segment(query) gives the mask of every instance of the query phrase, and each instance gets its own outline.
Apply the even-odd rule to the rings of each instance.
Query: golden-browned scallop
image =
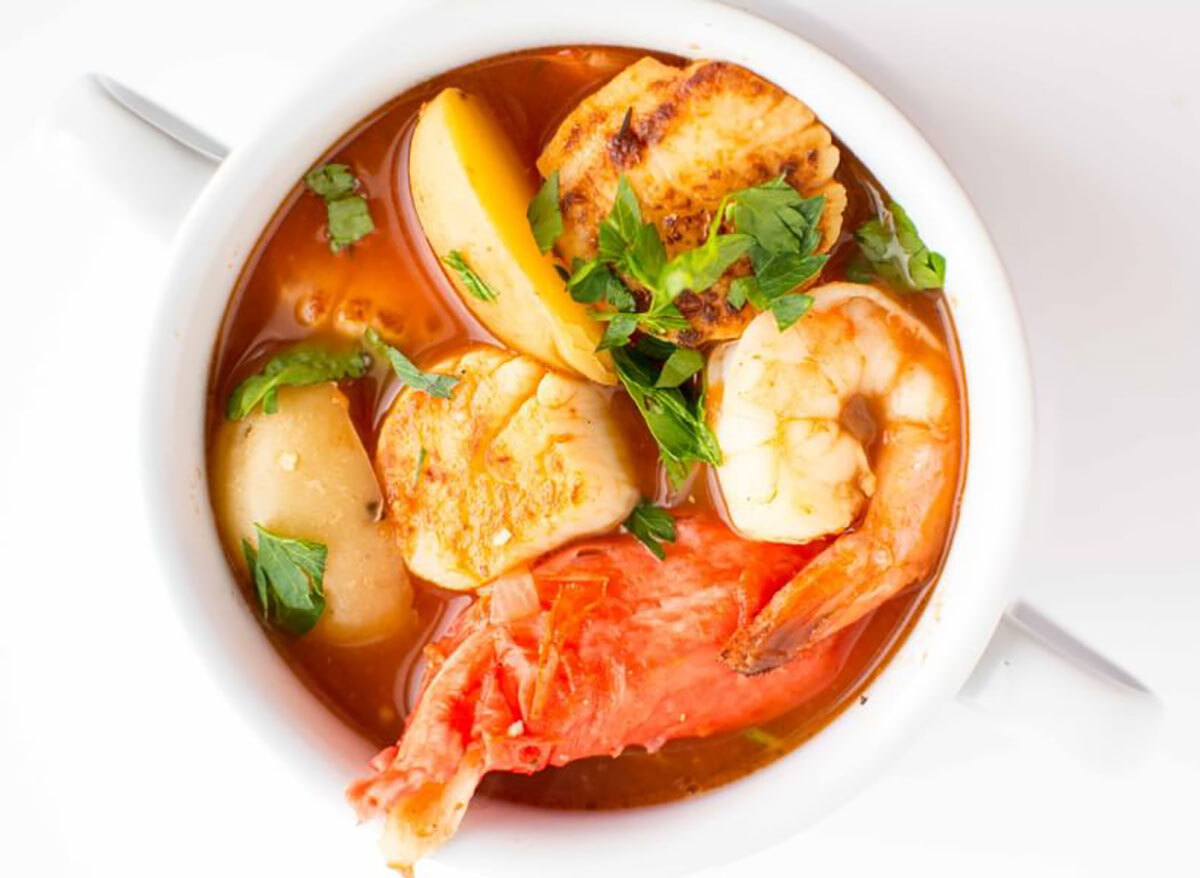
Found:
[[[384,483],[390,516],[397,522],[406,562],[412,572],[445,588],[464,590],[479,587],[510,568],[576,538],[610,529],[625,518],[638,500],[629,446],[613,417],[609,389],[550,370],[532,358],[479,344],[432,366],[432,370],[460,378],[449,398],[438,398],[411,388],[402,389],[382,425],[376,462]]]
[[[744,68],[729,62],[701,60],[680,68],[646,57],[631,65],[569,113],[537,161],[543,177],[558,170],[564,229],[556,250],[569,265],[574,258],[588,259],[596,253],[598,225],[611,209],[620,176],[624,173],[641,202],[645,218],[656,223],[670,256],[701,244],[714,211],[725,194],[782,176],[805,197],[824,195],[819,251],[825,252],[837,241],[846,200],[845,189],[833,178],[841,158],[829,132],[804,103]],[[676,303],[693,326],[677,339],[686,344],[737,337],[755,313],[753,308],[732,309],[724,299],[732,276],[748,272],[748,261],[742,260],[704,294],[683,293]]]
[[[327,557],[323,584],[327,606],[309,637],[333,643],[351,644],[368,642],[398,631],[412,620],[411,588],[391,524],[380,521],[383,497],[370,462],[350,418],[347,400],[334,383],[284,388],[278,390],[278,410],[270,415],[259,409],[241,420],[223,422],[217,432],[212,457],[212,491],[218,526],[230,557],[245,571],[242,539],[256,545],[255,523],[283,536],[315,541],[327,546]]]

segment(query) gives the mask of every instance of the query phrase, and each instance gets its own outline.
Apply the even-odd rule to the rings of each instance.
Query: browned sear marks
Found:
[[[741,66],[721,61],[697,61],[680,68],[646,57],[626,68],[596,93],[585,99],[564,120],[537,161],[543,177],[558,170],[564,231],[555,246],[566,262],[595,255],[599,224],[611,207],[619,178],[625,174],[641,202],[645,218],[656,223],[670,256],[702,243],[714,210],[726,193],[783,176],[805,196],[825,195],[820,251],[827,251],[837,239],[846,202],[846,191],[834,178],[840,156],[830,134],[804,103]],[[755,311],[748,306],[734,310],[725,302],[730,279],[750,270],[745,259],[707,291],[683,294],[677,304],[693,325],[676,336],[679,343],[692,344],[738,336]]]

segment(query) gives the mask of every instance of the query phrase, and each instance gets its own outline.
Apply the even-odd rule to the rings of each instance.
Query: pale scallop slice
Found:
[[[480,344],[432,366],[433,371],[460,377],[450,398],[441,399],[413,389],[402,389],[384,421],[378,442],[377,465],[384,482],[389,512],[399,527],[406,562],[413,573],[445,588],[463,590],[479,587],[511,568],[578,537],[609,530],[626,518],[638,499],[630,449],[612,414],[612,390],[550,370],[533,358]]]

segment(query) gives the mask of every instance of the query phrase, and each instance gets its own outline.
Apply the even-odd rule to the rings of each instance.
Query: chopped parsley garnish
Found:
[[[460,379],[455,376],[421,371],[412,361],[396,348],[385,343],[374,328],[368,328],[364,335],[364,340],[369,350],[386,359],[401,384],[439,398],[449,398]]]
[[[328,548],[320,543],[282,536],[266,530],[261,524],[255,523],[257,549],[243,538],[242,547],[259,604],[265,620],[276,628],[293,635],[304,635],[315,626],[326,605],[322,584]]]
[[[752,294],[757,297],[758,293],[757,280],[752,276],[743,276],[732,279],[726,295],[726,302],[735,309],[740,310],[750,298]]]
[[[459,275],[461,281],[468,292],[477,299],[486,302],[491,302],[497,300],[498,294],[488,286],[468,264],[460,251],[450,251],[444,262]]]
[[[685,291],[699,293],[710,289],[741,257],[749,255],[754,274],[733,279],[726,297],[732,307],[740,309],[748,301],[760,310],[772,310],[781,329],[787,328],[804,314],[812,300],[792,292],[819,272],[828,257],[814,253],[822,238],[818,225],[824,205],[823,195],[805,199],[781,177],[767,183],[729,193],[714,212],[703,244],[669,259],[656,225],[643,219],[640,203],[626,176],[621,175],[611,210],[599,225],[597,257],[587,261],[576,260],[567,286],[576,302],[611,306],[591,312],[597,320],[614,321],[614,312],[634,314],[637,330],[660,337],[689,327],[688,321],[673,303]],[[621,318],[617,328],[605,332],[601,350],[629,343],[628,318]],[[622,281],[622,276],[645,292],[649,300],[644,310],[637,311],[637,300]],[[722,235],[720,228],[728,220],[737,231]]]
[[[303,179],[308,188],[325,200],[327,212],[327,226],[330,249],[335,253],[359,240],[375,228],[366,199],[355,193],[360,183],[345,164],[331,163],[310,170]]]
[[[626,345],[633,333],[637,328],[637,314],[622,312],[604,312],[598,316],[607,321],[605,331],[596,349],[599,351],[608,350]]]
[[[678,387],[702,369],[704,365],[704,358],[698,350],[684,348],[675,348],[664,362],[655,386],[661,388]]]
[[[858,282],[869,282],[878,277],[899,290],[917,290],[938,289],[943,288],[946,262],[943,255],[927,248],[910,217],[898,203],[889,200],[886,212],[877,218],[866,221],[854,233],[860,252],[847,268],[847,277]]]
[[[754,241],[749,251],[754,276],[735,279],[731,284],[727,299],[733,307],[740,308],[748,301],[760,310],[771,310],[781,331],[792,324],[811,307],[811,298],[792,291],[816,275],[827,261],[827,255],[814,253],[821,240],[819,222],[824,206],[824,196],[803,198],[782,176],[767,183],[737,191],[728,195],[728,207],[717,211],[731,218],[738,233],[748,236]]]
[[[743,731],[743,736],[749,740],[767,749],[776,749],[783,746],[783,740],[777,736],[768,732],[761,728],[755,727]]]
[[[345,164],[330,163],[310,170],[305,177],[305,183],[316,194],[328,200],[340,198],[353,193],[357,187],[358,181]]]
[[[795,293],[778,297],[771,304],[771,310],[776,319],[777,325],[781,331],[787,329],[808,312],[814,301],[811,296],[801,293]]]
[[[278,409],[277,393],[279,388],[285,386],[303,386],[332,381],[361,377],[366,371],[367,361],[362,352],[336,353],[314,348],[297,348],[272,357],[260,372],[245,379],[232,391],[225,413],[228,420],[239,420],[247,416],[261,403],[265,414],[274,414]]]
[[[638,329],[654,335],[664,335],[688,328],[688,322],[673,302],[684,291],[702,292],[712,286],[725,270],[750,249],[753,241],[743,234],[723,235],[719,233],[720,211],[714,218],[705,242],[700,247],[680,253],[668,260],[665,246],[654,223],[643,219],[639,201],[627,178],[622,174],[611,211],[600,224],[597,255],[593,260],[576,263],[568,285],[577,301],[591,303],[604,301],[617,311],[634,314]],[[636,312],[637,301],[614,272],[619,272],[632,280],[649,295],[648,308]],[[598,320],[614,319],[601,311],[593,314]]]
[[[676,542],[676,523],[669,511],[655,505],[650,501],[642,499],[624,522],[624,527],[648,548],[660,561],[666,557],[661,542]]]
[[[586,261],[576,258],[573,264],[573,270],[566,282],[573,300],[583,304],[606,303],[618,311],[633,311],[636,304],[634,297],[610,268],[596,259]]]
[[[671,301],[684,291],[702,292],[710,288],[732,264],[749,251],[754,242],[750,236],[742,234],[716,234],[718,214],[704,244],[692,250],[680,253],[670,261],[665,268],[660,282]]]
[[[563,231],[563,221],[559,201],[559,173],[556,169],[545,181],[527,208],[527,217],[536,242],[541,252],[545,253],[549,251]]]
[[[661,371],[651,359],[628,346],[612,349],[612,356],[618,377],[640,412],[656,442],[669,479],[677,486],[686,479],[693,463],[701,462],[718,465],[723,461],[720,448],[705,419],[703,393],[692,401],[677,387],[657,387]]]

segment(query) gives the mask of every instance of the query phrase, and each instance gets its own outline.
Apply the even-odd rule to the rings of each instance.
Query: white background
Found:
[[[849,63],[904,110],[944,155],[978,205],[1006,262],[1027,330],[1037,383],[1038,453],[1034,493],[1013,587],[1147,682],[1161,701],[1157,710],[1084,708],[1074,696],[1039,703],[1017,691],[979,704],[949,703],[910,751],[860,797],[787,844],[704,876],[781,875],[1200,875],[1196,836],[1200,763],[1200,288],[1196,281],[1200,244],[1200,3],[994,2],[745,2]],[[0,377],[0,840],[0,874],[18,876],[382,875],[369,832],[356,831],[343,803],[319,801],[228,706],[185,641],[149,558],[138,463],[141,398],[149,324],[172,232],[210,172],[207,165],[120,112],[82,77],[103,70],[153,96],[233,145],[314,56],[399,4],[385,0],[173,3],[127,0],[97,4],[4,0],[0,48]],[[571,3],[558,0],[546,14],[569,15]]]

